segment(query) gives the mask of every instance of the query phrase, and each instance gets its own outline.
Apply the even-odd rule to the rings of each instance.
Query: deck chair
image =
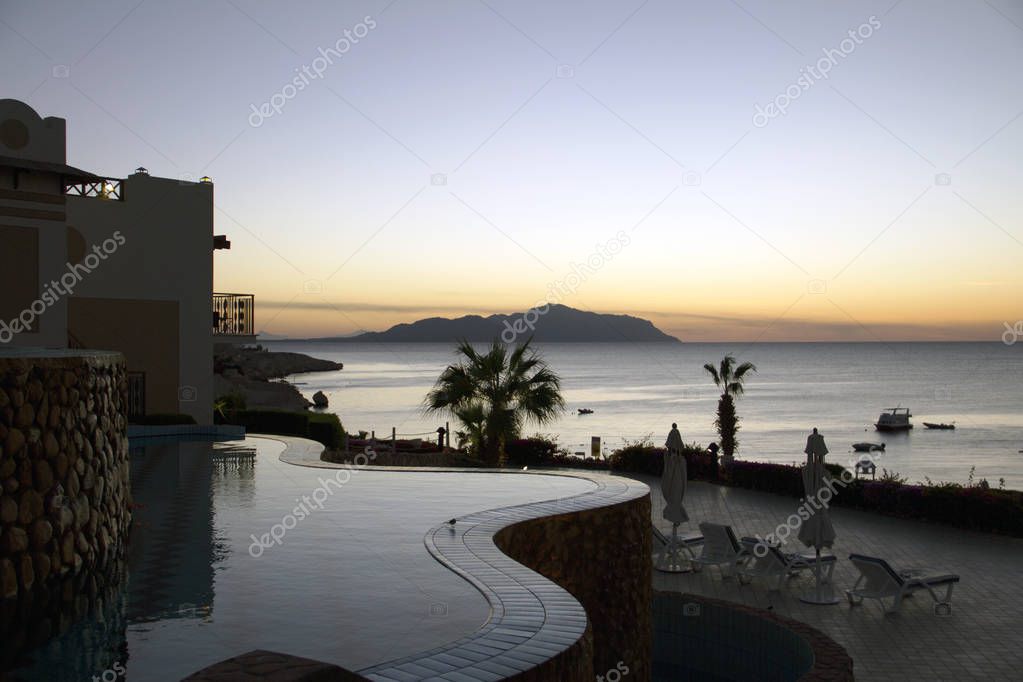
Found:
[[[748,560],[738,569],[739,583],[750,582],[755,578],[762,578],[766,580],[777,580],[771,591],[777,591],[783,588],[787,579],[808,570],[812,572],[816,566],[816,554],[786,553],[776,546],[754,537],[743,537],[740,543]],[[821,583],[830,583],[837,559],[833,554],[821,555],[821,565],[824,569],[821,579]]]
[[[887,614],[899,612],[903,598],[921,590],[927,590],[934,602],[934,612],[939,615],[949,615],[951,611],[951,599],[954,586],[961,578],[954,574],[941,574],[917,570],[897,571],[884,559],[856,554],[851,554],[849,558],[859,571],[860,575],[852,589],[845,591],[851,605],[857,605],[865,598],[878,600]],[[892,598],[892,606],[886,608],[883,599]],[[945,594],[941,598],[935,589],[945,588]]]
[[[746,558],[745,551],[736,538],[735,534],[730,526],[705,522],[698,525],[704,539],[701,554],[692,559],[693,570],[698,572],[703,566],[719,566],[723,577],[733,574],[735,570]]]
[[[704,544],[704,537],[701,533],[694,531],[686,531],[688,532],[678,534],[677,539],[679,543],[679,549],[685,552],[690,561],[695,558],[694,548]],[[654,524],[652,527],[654,545],[662,552],[668,552],[671,539],[670,535],[667,535]]]

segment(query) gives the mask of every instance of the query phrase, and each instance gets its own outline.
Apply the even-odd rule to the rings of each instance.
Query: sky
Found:
[[[1023,83],[1023,3],[1006,0],[814,2],[636,0],[552,3],[529,0],[390,0],[286,3],[240,0],[65,2],[0,0],[0,93],[68,121],[68,163],[109,177],[124,177],[141,164],[160,177],[214,178],[216,232],[229,235],[232,250],[215,252],[215,290],[255,293],[257,329],[293,337],[345,334],[428,317],[523,311],[545,299],[588,310],[639,315],[686,341],[997,340],[1022,317]]]

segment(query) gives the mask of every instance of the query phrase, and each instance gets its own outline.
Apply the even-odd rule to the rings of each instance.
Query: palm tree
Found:
[[[719,400],[715,424],[721,440],[720,446],[724,456],[730,459],[738,445],[737,435],[739,419],[735,409],[735,399],[744,394],[744,379],[748,373],[757,371],[755,365],[749,362],[745,362],[737,366],[735,356],[728,354],[722,359],[719,368],[710,363],[705,364],[704,368],[711,376],[716,386],[723,390]]]
[[[550,423],[564,410],[565,403],[560,391],[560,379],[530,346],[531,340],[511,350],[496,340],[486,354],[481,354],[467,341],[461,342],[455,351],[461,362],[447,366],[424,401],[426,412],[449,411],[463,426],[462,438],[489,464],[503,464],[504,446],[507,441],[518,436],[525,422],[534,422],[540,426]]]

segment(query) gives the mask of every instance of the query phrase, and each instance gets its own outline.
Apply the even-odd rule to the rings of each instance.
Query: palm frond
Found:
[[[705,363],[704,368],[711,376],[716,386],[721,386],[721,379],[718,370],[714,365],[710,363]]]

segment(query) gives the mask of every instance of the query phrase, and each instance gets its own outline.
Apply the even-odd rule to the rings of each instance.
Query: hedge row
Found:
[[[339,419],[336,414],[292,412],[280,410],[228,410],[222,417],[218,415],[218,423],[230,424],[244,426],[247,431],[262,433],[303,437],[315,440],[330,448],[339,448],[343,446],[344,432]]]
[[[831,505],[864,510],[894,516],[945,524],[961,528],[1023,537],[1023,491],[993,489],[980,485],[909,485],[895,481],[853,479],[844,486],[835,484],[837,493],[832,499]],[[715,459],[694,443],[684,448],[690,479],[714,481],[725,485],[800,498],[804,496],[801,468],[797,466],[736,460],[728,467],[720,469]],[[614,452],[607,460],[583,459],[558,453],[556,445],[541,438],[516,440],[506,448],[510,464],[518,465],[599,468],[658,476],[662,475],[665,450],[648,444],[631,445]],[[835,479],[842,477],[844,466],[829,463],[828,468]],[[850,480],[848,473],[842,480]]]

